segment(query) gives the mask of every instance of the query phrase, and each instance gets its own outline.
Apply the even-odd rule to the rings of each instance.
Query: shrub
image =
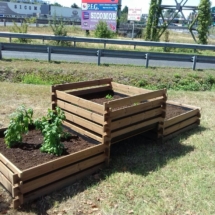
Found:
[[[25,19],[24,19],[22,24],[20,25],[22,26],[18,26],[16,22],[13,21],[13,26],[11,27],[11,31],[15,33],[26,33],[28,32],[28,28],[30,24],[35,23],[36,19],[37,18],[27,18]],[[18,41],[21,43],[27,43],[32,41],[29,39],[22,38],[18,38]]]
[[[52,30],[54,35],[57,36],[67,36],[67,32],[68,34],[66,27],[63,22],[62,18],[59,20],[58,21],[56,15],[53,16],[53,21],[51,22],[49,22],[49,24]],[[58,40],[56,40],[55,43],[57,45],[67,46],[69,45],[68,41]]]
[[[99,21],[99,22],[96,27],[95,31],[94,35],[95,33],[95,37],[100,38],[112,38],[114,37],[114,33],[109,29],[107,23],[103,21]]]

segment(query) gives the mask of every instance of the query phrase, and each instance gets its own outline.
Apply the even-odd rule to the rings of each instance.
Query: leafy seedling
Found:
[[[105,98],[108,99],[112,99],[114,97],[112,95],[108,94],[107,94]]]
[[[10,118],[10,122],[7,130],[4,132],[5,136],[5,142],[8,148],[9,146],[9,148],[13,147],[18,144],[21,144],[22,140],[22,135],[28,132],[29,128],[29,124],[30,126],[33,122],[32,118],[33,112],[33,111],[31,108],[27,110],[26,110],[24,106],[20,106],[15,112],[11,114]]]
[[[66,119],[63,111],[58,107],[57,106],[55,111],[49,109],[48,112],[47,116],[35,121],[36,128],[40,130],[42,133],[44,137],[44,141],[41,148],[40,147],[41,152],[44,152],[54,154],[59,156],[62,155],[62,154],[64,150],[64,146],[61,142],[61,138],[66,137],[64,136],[68,137],[68,134],[63,132],[62,122]]]

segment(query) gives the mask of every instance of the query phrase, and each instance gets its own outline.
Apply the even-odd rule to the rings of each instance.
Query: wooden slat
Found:
[[[163,110],[161,109],[163,108],[158,108],[142,113],[128,117],[118,120],[115,121],[111,123],[111,131],[133,124],[134,124],[141,121],[154,117],[159,117],[159,115],[161,115]]]
[[[103,87],[99,87],[91,88],[83,90],[69,91],[67,91],[67,93],[77,96],[79,96],[93,93],[97,93],[107,91],[113,89],[109,86],[105,86]]]
[[[147,102],[142,104],[139,104],[135,106],[128,107],[118,110],[114,110],[114,111],[110,113],[110,118],[113,120],[127,116],[137,113],[138,113],[154,108],[161,106],[161,104],[165,101],[162,99],[155,99],[157,100]]]
[[[91,167],[95,165],[99,164],[105,161],[106,157],[104,154],[103,154],[96,156],[83,161],[75,164],[61,169],[46,175],[41,177],[39,177],[34,180],[24,183],[22,187],[20,187],[22,193],[24,194],[46,185],[50,183],[54,182],[63,178],[71,175],[78,172]]]
[[[12,193],[12,187],[13,187],[10,181],[0,172],[0,182],[7,190],[11,195]]]
[[[65,156],[49,162],[37,166],[23,171],[21,175],[21,179],[24,181],[31,179],[44,174],[55,170],[71,164],[82,160],[100,153],[104,152],[105,147],[101,144],[90,148],[88,148],[79,152],[74,153],[70,155]]]
[[[201,108],[199,107],[186,104],[184,104],[177,102],[168,100],[166,103],[172,105],[180,106],[183,107],[193,109],[197,109],[201,110]]]
[[[199,117],[195,117],[197,116],[193,117],[187,120],[174,125],[169,127],[170,128],[164,129],[164,136],[168,135],[187,126],[197,122],[199,121]]]
[[[64,111],[65,115],[67,121],[70,121],[74,123],[90,130],[95,132],[96,133],[103,135],[103,126],[97,124],[90,121],[84,119],[80,117],[73,114],[67,113],[69,112]]]
[[[115,82],[111,82],[112,87],[114,91],[118,91],[122,93],[124,93],[122,92],[126,93],[130,95],[141,94],[151,92],[151,90],[144,89],[131,86],[117,83]]]
[[[70,90],[75,89],[88,87],[95,86],[99,85],[110,84],[110,82],[113,80],[110,78],[106,78],[108,79],[104,79],[88,81],[73,83],[57,85],[52,86],[53,90],[62,90],[62,91],[66,90]]]
[[[104,124],[103,116],[95,113],[91,111],[86,110],[80,107],[75,106],[66,102],[60,101],[62,100],[57,100],[57,106],[58,106],[62,109],[75,114],[79,116],[81,116],[85,118],[98,123],[102,125]]]
[[[12,205],[14,209],[17,209],[21,204],[19,198],[18,197],[14,199],[13,200]]]
[[[82,129],[82,128],[71,123],[67,122],[64,121],[63,124],[68,127],[77,132],[83,135],[85,135],[91,138],[100,142],[102,142],[102,140],[101,136],[95,135],[97,134],[91,133],[92,132],[85,130],[87,129]]]
[[[137,130],[141,128],[143,128],[147,126],[151,125],[163,120],[163,118],[161,117],[154,119],[134,125],[127,128],[125,128],[115,132],[112,132],[111,137],[112,138],[114,138],[127,133],[133,131]]]
[[[198,124],[192,124],[188,126],[176,131],[177,132],[172,133],[168,135],[164,136],[163,141],[166,141],[175,137],[179,135],[180,134],[195,128],[198,127]]]
[[[6,166],[0,161],[0,173],[2,173],[10,182],[10,183],[14,184],[14,173]]]
[[[180,115],[166,120],[165,122],[164,120],[164,128],[166,128],[170,126],[185,120],[192,117],[197,115],[199,114],[199,110],[197,109],[195,109]]]
[[[3,155],[0,153],[0,161],[11,170],[16,174],[20,175],[19,174],[23,171],[20,170],[12,163]]]
[[[103,168],[104,166],[104,164],[100,164],[100,165],[95,166],[82,172],[71,176],[66,178],[66,179],[61,180],[50,185],[48,185],[42,188],[25,195],[24,198],[24,203],[31,201],[35,199],[43,196],[50,193],[65,187],[68,186],[81,179],[84,177],[88,176]]]
[[[110,107],[110,108],[114,108],[122,106],[133,105],[136,103],[144,101],[150,99],[154,99],[158,97],[163,97],[165,95],[165,91],[163,90],[160,90],[156,91],[150,92],[143,94],[139,95],[135,95],[131,97],[123,98],[112,101],[109,101],[108,103]]]
[[[58,91],[57,89],[56,93],[56,97],[59,99],[61,99],[68,102],[75,104],[84,108],[92,111],[95,112],[102,114],[104,114],[103,105],[98,104],[81,98],[68,94],[64,92]]]

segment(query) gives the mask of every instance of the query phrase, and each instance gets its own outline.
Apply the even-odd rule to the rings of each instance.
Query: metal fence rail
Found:
[[[12,38],[36,39],[43,40],[43,43],[45,40],[64,41],[69,41],[74,43],[74,47],[76,47],[76,43],[78,42],[95,43],[104,44],[104,48],[106,48],[106,44],[125,45],[129,45],[134,46],[134,49],[138,46],[163,47],[166,48],[174,48],[202,50],[210,50],[215,51],[215,45],[208,45],[190,44],[172,43],[166,42],[162,42],[142,41],[137,41],[113,39],[90,38],[80,37],[65,37],[61,36],[45,35],[35,35],[29,34],[9,33],[0,33],[0,37],[9,38],[10,43]]]
[[[209,56],[202,56],[183,54],[176,54],[147,52],[125,51],[112,50],[100,49],[85,48],[65,47],[56,46],[36,45],[23,44],[7,43],[0,43],[0,59],[2,59],[2,51],[15,51],[30,52],[47,53],[48,61],[51,61],[51,54],[53,53],[57,54],[78,55],[93,56],[97,56],[98,60],[98,65],[102,64],[101,63],[101,58],[106,57],[126,58],[137,59],[141,59],[146,60],[145,66],[148,67],[150,60],[163,60],[174,61],[187,62],[191,62],[194,71],[197,63],[208,63],[215,64],[215,57]]]

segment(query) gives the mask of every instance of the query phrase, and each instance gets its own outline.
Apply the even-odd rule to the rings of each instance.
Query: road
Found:
[[[97,64],[99,58],[92,56],[68,55],[58,54],[52,54],[51,56],[51,60],[56,61],[65,61],[74,62],[89,63],[93,63]],[[20,52],[2,51],[2,54],[3,58],[10,58],[23,59],[48,60],[48,54],[42,53]],[[116,58],[112,58],[102,57],[101,59],[101,63],[104,64],[117,64],[130,65],[145,66],[146,61],[143,59],[138,59]],[[149,62],[149,66],[152,67],[169,67],[188,68],[192,68],[192,62],[181,62],[167,61],[169,60],[164,61],[160,61],[150,60]],[[207,64],[197,63],[196,68],[197,69],[214,69],[215,65],[213,64]]]

